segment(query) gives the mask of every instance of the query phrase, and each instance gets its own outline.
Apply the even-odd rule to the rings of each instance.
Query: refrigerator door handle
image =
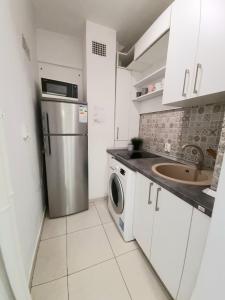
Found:
[[[49,116],[47,112],[46,114],[47,128],[47,134],[48,148],[48,154],[50,157],[51,153],[51,142],[50,138],[49,125]]]

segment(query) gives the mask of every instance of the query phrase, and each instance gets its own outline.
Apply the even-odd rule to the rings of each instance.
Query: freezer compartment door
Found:
[[[43,124],[43,130],[44,134],[87,134],[87,105],[84,105],[76,103],[59,102],[49,101],[41,101],[42,112]]]
[[[46,165],[47,181],[48,195],[49,211],[50,217],[58,217],[68,215],[88,209],[88,143],[87,136],[49,136],[50,147],[51,151],[47,152],[45,156],[46,158]]]

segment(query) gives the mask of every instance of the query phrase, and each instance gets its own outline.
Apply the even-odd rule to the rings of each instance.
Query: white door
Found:
[[[214,93],[218,93],[225,90],[224,70],[225,70],[225,0],[201,0],[201,17],[199,37],[199,43],[194,74],[194,78],[196,79],[193,83],[192,88],[192,92],[193,96],[199,96],[208,95]]]
[[[136,179],[135,199],[134,216],[134,221],[133,230],[134,236],[137,241],[145,254],[149,259],[150,255],[151,241],[154,216],[154,211],[155,203],[154,205],[155,197],[155,188],[156,184],[149,180],[149,179],[138,173],[137,172]]]
[[[193,207],[189,205],[174,195],[162,188],[158,187],[155,208],[156,212],[155,214],[153,231],[151,253],[150,260],[154,268],[161,279],[174,299],[176,298],[181,278],[185,257],[193,208]]]
[[[176,0],[173,4],[172,11],[170,32],[165,79],[165,84],[163,98],[163,104],[167,104],[187,99],[191,91],[191,87],[190,80],[195,68],[195,58],[197,49],[200,20],[200,0]]]
[[[115,141],[127,141],[128,139],[129,127],[129,110],[131,99],[131,76],[130,71],[121,68],[117,68],[116,89],[116,99],[115,120]]]

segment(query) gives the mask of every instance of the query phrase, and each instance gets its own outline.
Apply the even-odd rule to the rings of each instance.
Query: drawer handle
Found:
[[[199,70],[200,70],[202,66],[199,62],[197,65],[195,77],[194,88],[193,93],[196,94],[198,93],[197,84],[199,74]]]
[[[152,204],[151,197],[151,192],[153,184],[153,182],[151,182],[149,186],[149,191],[148,200],[148,204],[151,205]]]
[[[159,203],[158,205],[159,199],[159,192],[161,191],[161,187],[160,187],[158,188],[157,189],[156,200],[155,211],[159,211]]]
[[[189,69],[186,69],[185,72],[183,85],[182,96],[185,97],[187,96],[186,89],[187,74],[188,76],[190,73]]]

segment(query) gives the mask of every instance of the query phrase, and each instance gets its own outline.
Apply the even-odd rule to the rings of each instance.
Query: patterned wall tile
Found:
[[[182,149],[182,145],[192,143],[201,147],[205,156],[204,167],[213,170],[216,164],[215,176],[218,180],[219,167],[221,164],[221,158],[223,155],[221,148],[225,149],[225,120],[224,116],[225,106],[224,104],[216,104],[210,105],[189,108],[185,108],[167,111],[145,114],[141,115],[140,122],[140,131],[139,135],[144,139],[144,149],[148,151],[155,152],[164,155],[168,155],[177,159],[182,159],[193,162],[198,160],[198,155],[191,148],[187,148],[183,153]],[[207,152],[208,147],[218,151],[218,156],[215,165],[215,161]],[[164,151],[165,143],[171,143],[171,151],[169,154]],[[214,184],[213,182],[214,190],[217,185],[216,178]]]

